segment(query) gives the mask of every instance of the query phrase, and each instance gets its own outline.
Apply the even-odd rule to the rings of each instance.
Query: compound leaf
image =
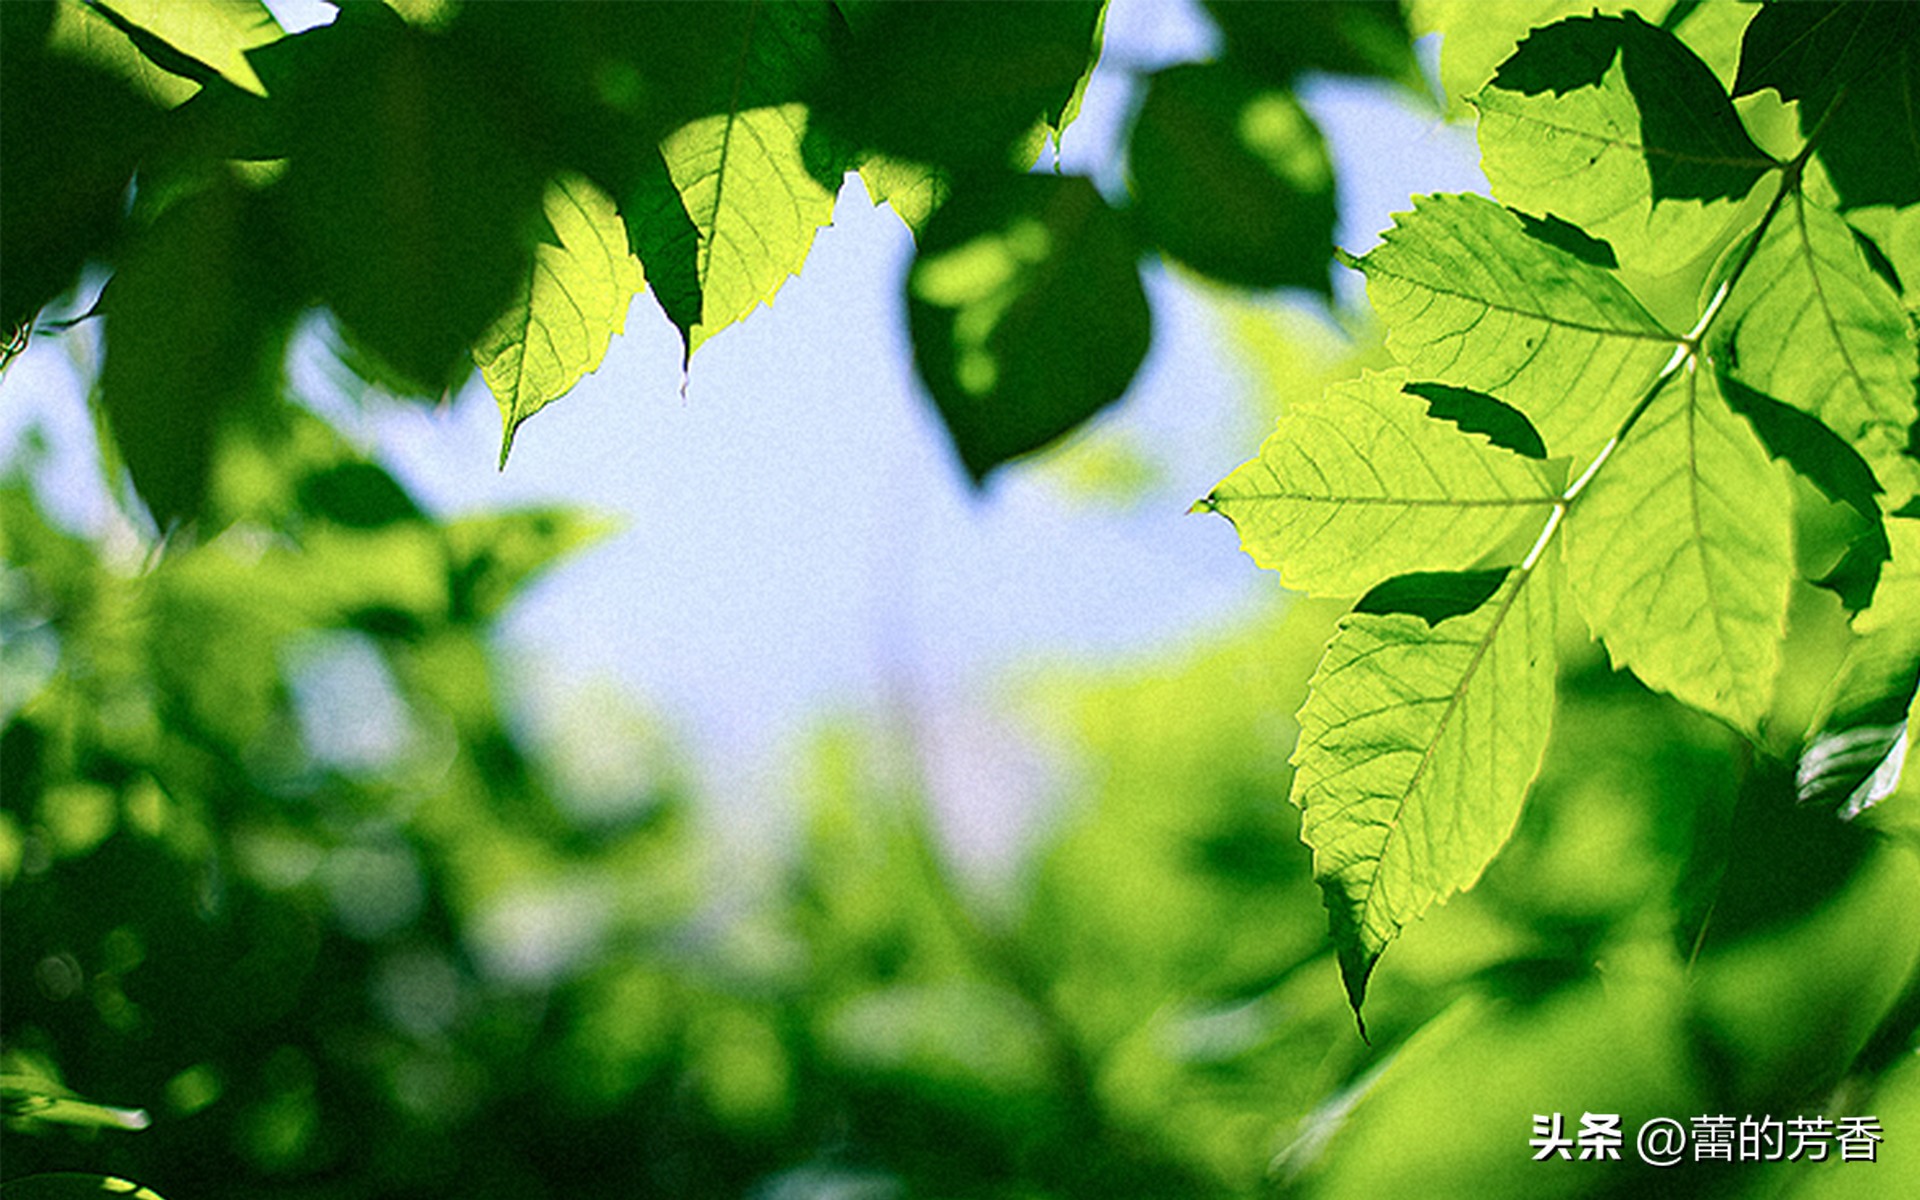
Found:
[[[1916,416],[1916,374],[1920,374],[1910,320],[1895,292],[1868,263],[1850,229],[1839,216],[1795,192],[1765,233],[1749,266],[1729,295],[1712,333],[1711,346],[1721,371],[1750,388],[1811,414],[1851,444],[1867,462],[1887,494],[1886,508],[1898,508],[1920,488],[1920,464],[1904,453]]]
[[[1497,197],[1523,210],[1557,215],[1610,243],[1625,263],[1659,273],[1691,261],[1720,235],[1737,204],[1774,163],[1750,138],[1713,71],[1673,35],[1630,13],[1622,17],[1589,16],[1570,19],[1533,32],[1475,98],[1483,167]]]
[[[597,369],[613,336],[623,330],[629,301],[645,285],[637,262],[629,252],[623,225],[610,200],[583,177],[563,176],[550,183],[544,206],[558,243],[537,246],[524,288],[474,346],[474,359],[502,411],[503,433],[500,461],[504,465],[519,425],[570,389],[585,375]]]
[[[1740,96],[1771,87],[1785,100],[1797,101],[1802,133],[1823,130],[1818,154],[1845,208],[1882,204],[1905,205],[1920,201],[1920,10],[1909,4],[1768,4],[1755,15],[1745,32],[1735,94]]]
[[[1460,571],[1509,539],[1523,523],[1539,524],[1557,498],[1541,465],[1431,417],[1421,397],[1403,391],[1407,373],[1395,369],[1332,385],[1323,397],[1294,406],[1280,420],[1257,456],[1224,480],[1202,504],[1234,522],[1244,550],[1262,566],[1279,571],[1287,587],[1311,593],[1351,596],[1403,571]]]
[[[1414,212],[1398,214],[1383,243],[1355,263],[1367,275],[1369,296],[1388,330],[1387,347],[1415,376],[1487,393],[1520,410],[1538,430],[1550,455],[1585,456],[1603,444],[1671,354],[1675,340],[1612,274],[1528,234],[1517,216],[1473,194],[1416,197]]]
[[[1469,887],[1510,836],[1548,740],[1554,703],[1555,582],[1545,569],[1511,572],[1493,595],[1474,610],[1433,621],[1464,588],[1442,586],[1445,577],[1427,577],[1427,589],[1440,594],[1438,605],[1418,603],[1400,587],[1392,604],[1363,605],[1342,620],[1312,680],[1310,697],[1299,713],[1300,732],[1291,800],[1302,810],[1302,839],[1313,849],[1314,875],[1322,889],[1349,999],[1358,1012],[1373,965],[1402,927],[1451,893]]]
[[[1725,406],[1708,374],[1689,369],[1671,379],[1569,511],[1562,536],[1569,583],[1592,632],[1605,641],[1615,665],[1629,667],[1643,682],[1752,732],[1768,710],[1780,662],[1789,587],[1794,573],[1789,490],[1750,427]]]

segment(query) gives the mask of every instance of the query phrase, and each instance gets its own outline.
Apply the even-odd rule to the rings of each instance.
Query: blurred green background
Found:
[[[0,736],[7,1176],[62,1170],[119,1174],[171,1196],[1207,1196],[1894,1195],[1917,1159],[1920,922],[1911,786],[1859,824],[1795,808],[1790,766],[1617,673],[1571,628],[1555,742],[1517,837],[1476,888],[1411,929],[1381,965],[1363,1042],[1340,992],[1288,789],[1293,710],[1338,608],[1275,596],[1262,612],[1125,665],[1036,666],[1009,677],[1005,702],[1058,764],[1061,805],[1016,861],[986,875],[951,863],[927,796],[926,749],[912,709],[819,720],[788,781],[800,807],[796,844],[748,846],[712,835],[671,736],[616,695],[594,694],[591,741],[521,720],[489,635],[505,606],[540,570],[601,532],[581,516],[550,508],[440,521],[308,411],[289,405],[232,446],[216,474],[227,536],[143,564],[50,522],[19,462],[0,493],[4,732]],[[1634,1160],[1532,1162],[1532,1117],[1618,1111],[1629,1134],[1650,1116],[1876,1114],[1886,1134],[1876,1162],[1647,1169]],[[1350,370],[1374,352],[1261,310],[1221,311],[1254,378],[1280,391]],[[1801,599],[1776,725],[1798,728],[1841,647],[1838,606],[1810,588]],[[357,715],[356,737],[314,727],[325,713]]]

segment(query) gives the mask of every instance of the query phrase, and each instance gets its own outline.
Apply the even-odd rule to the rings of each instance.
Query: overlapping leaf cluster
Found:
[[[1250,554],[1308,593],[1363,595],[1332,638],[1301,713],[1294,790],[1355,1008],[1382,949],[1432,903],[1473,884],[1511,834],[1549,739],[1554,709],[1557,611],[1567,608],[1640,680],[1777,747],[1798,732],[1768,727],[1792,594],[1804,569],[1846,600],[1858,638],[1803,751],[1801,792],[1858,813],[1895,787],[1920,663],[1913,571],[1920,544],[1914,229],[1920,218],[1920,126],[1898,99],[1920,93],[1920,12],[1906,5],[1771,5],[1751,11],[1723,80],[1702,56],[1715,47],[1686,23],[1712,6],[1679,5],[1662,26],[1635,14],[1574,16],[1528,32],[1471,100],[1493,195],[1420,196],[1358,268],[1398,365],[1295,405],[1259,453],[1201,503],[1233,519]],[[1796,520],[1819,508],[1841,513],[1845,554],[1810,568],[1796,559]],[[1748,129],[1795,100],[1800,127],[1770,153]],[[1699,284],[1691,312],[1671,304],[1674,280]]]
[[[1230,283],[1327,289],[1334,177],[1318,132],[1288,90],[1300,70],[1330,70],[1419,82],[1405,21],[1394,3],[1216,7],[1228,48],[1222,61],[1178,66],[1152,76],[1130,140],[1135,203],[1116,207],[1086,179],[1025,173],[1076,113],[1100,49],[1103,0],[925,5],[786,0],[699,4],[344,3],[332,24],[285,37],[258,0],[155,5],[128,0],[25,0],[5,6],[2,176],[6,273],[0,323],[17,348],[46,304],[74,288],[89,262],[109,266],[100,406],[135,487],[162,526],[203,515],[213,446],[277,390],[289,334],[308,309],[330,311],[346,361],[389,391],[437,400],[478,367],[503,412],[503,462],[519,426],[598,367],[635,294],[647,289],[681,334],[686,355],[766,302],[801,265],[849,170],[902,215],[921,243],[906,289],[919,367],[972,477],[1057,438],[1124,393],[1148,347],[1151,324],[1138,261],[1155,248]]]

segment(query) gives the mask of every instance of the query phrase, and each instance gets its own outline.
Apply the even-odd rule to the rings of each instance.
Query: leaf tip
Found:
[[[1215,496],[1211,493],[1197,500],[1186,511],[1186,515],[1192,515],[1206,513],[1215,513],[1219,511]]]

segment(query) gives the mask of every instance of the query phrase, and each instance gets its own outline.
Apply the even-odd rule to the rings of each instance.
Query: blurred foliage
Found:
[[[570,744],[540,740],[517,724],[488,648],[489,628],[519,586],[593,528],[555,511],[440,522],[310,416],[288,410],[227,447],[215,473],[227,534],[136,567],[52,524],[17,471],[0,493],[7,710],[0,738],[8,1174],[110,1172],[169,1196],[914,1195],[1382,1195],[1826,1194],[1910,1162],[1920,869],[1899,839],[1916,818],[1911,788],[1852,825],[1795,805],[1791,765],[1763,758],[1725,728],[1646,691],[1570,632],[1549,762],[1515,839],[1478,888],[1412,928],[1377,976],[1366,1044],[1345,1009],[1288,786],[1293,711],[1339,607],[1300,600],[1180,652],[1127,667],[1045,672],[1014,703],[1062,765],[1058,811],[1008,883],[990,888],[956,874],[936,833],[912,741],[864,719],[823,727],[796,779],[802,836],[770,886],[700,826],[683,768],[653,725],[598,698],[570,716]],[[1535,1111],[1626,1114],[1877,1112],[1889,1129],[1878,1166],[1784,1164],[1661,1176],[1633,1163],[1533,1163],[1526,1141]],[[1793,662],[1831,673],[1836,605],[1811,601]]]
[[[383,92],[305,97],[315,110],[461,105],[478,89],[514,114],[571,113],[550,143],[616,200],[654,287],[700,277],[683,241],[637,237],[632,211],[672,211],[658,164],[596,160],[610,146],[714,116],[700,39],[727,37],[733,16],[622,40],[547,27],[509,5],[398,4],[290,49],[225,52],[256,27],[169,30],[195,57],[162,70],[111,37],[145,5],[111,4],[4,5],[6,323],[12,326],[130,238],[124,303],[159,320],[241,338],[244,362],[216,380],[246,402],[201,413],[167,508],[198,507],[209,538],[138,553],[61,528],[19,461],[0,484],[0,1094],[8,1197],[52,1196],[125,1178],[169,1197],[911,1196],[1882,1196],[1920,1175],[1920,785],[1915,772],[1856,822],[1797,804],[1792,745],[1756,745],[1612,670],[1580,629],[1561,630],[1557,725],[1518,830],[1476,888],[1412,924],[1373,980],[1365,1042],[1346,1007],[1290,789],[1295,712],[1339,608],[1279,600],[1241,625],[1122,667],[1048,671],[1015,702],[1060,769],[1056,814],[1000,885],[969,880],[953,867],[903,713],[824,726],[793,774],[802,833],[773,876],[704,826],[688,771],[649,716],[593,695],[549,738],[522,722],[491,647],[494,625],[537,572],[600,532],[576,513],[533,511],[443,519],[283,393],[276,357],[296,303],[270,273],[179,311],[165,301],[172,264],[210,270],[195,245],[242,263],[287,206],[347,204],[318,166],[276,174],[274,144],[194,150],[265,167],[153,188],[154,212],[119,204],[163,117],[174,137],[258,135],[257,85],[302,93],[292,59],[358,38]],[[1877,1163],[1692,1165],[1530,1160],[1534,1114],[1651,1116],[1877,1114],[1888,1132]],[[436,383],[513,292],[511,264],[481,259],[467,310],[434,312],[360,274],[308,279],[386,367]],[[1797,583],[1771,728],[1808,729],[1850,642],[1837,599]],[[1281,405],[1383,359],[1370,330],[1350,350],[1286,317],[1281,338],[1238,316],[1258,394]],[[1313,11],[1345,32],[1339,61],[1268,62],[1275,86],[1320,65],[1400,80],[1409,73],[1396,9],[1354,4]],[[510,161],[495,205],[433,235],[458,238],[540,212],[543,174]],[[847,101],[843,138],[906,155],[928,128]],[[497,140],[530,133],[465,113],[439,148],[451,179]],[[1287,45],[1266,6],[1219,4],[1232,56]],[[474,66],[587,55],[600,71],[533,71],[538,104]],[[886,15],[837,4],[864,70],[886,72]],[[877,156],[863,164],[877,192],[943,197],[941,180]],[[1808,503],[1798,535],[1807,562],[1836,559],[1852,532]],[[315,115],[294,150],[353,158]],[[409,92],[413,59],[451,90],[425,101]],[[754,103],[776,109],[818,82],[796,78]],[[47,140],[17,137],[23,110],[57,124]],[[28,206],[14,189],[29,176],[59,183]],[[84,97],[84,104],[23,109],[20,95]],[[643,104],[634,78],[672,82]],[[108,60],[39,46],[111,47]],[[230,330],[223,305],[258,316]]]

